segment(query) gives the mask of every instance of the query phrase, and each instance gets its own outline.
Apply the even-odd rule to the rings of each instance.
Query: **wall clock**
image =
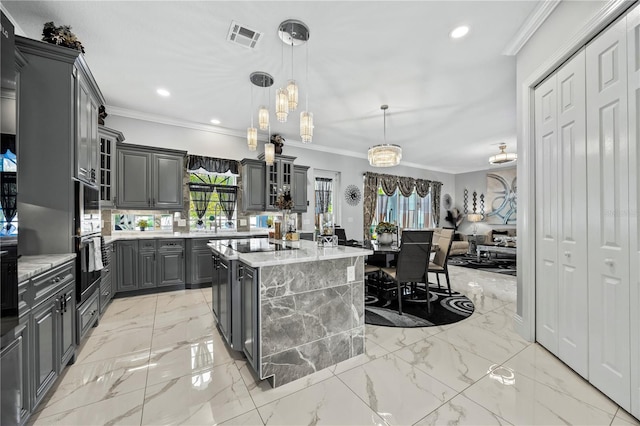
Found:
[[[361,199],[361,192],[359,188],[357,186],[353,185],[348,185],[345,190],[345,199],[348,204],[352,206],[357,206]]]

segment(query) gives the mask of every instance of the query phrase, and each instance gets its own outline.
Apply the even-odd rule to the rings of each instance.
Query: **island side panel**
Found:
[[[260,334],[262,378],[273,376],[273,385],[278,386],[300,378],[350,358],[364,353],[364,256],[260,267]],[[347,267],[355,267],[355,280],[348,281]]]

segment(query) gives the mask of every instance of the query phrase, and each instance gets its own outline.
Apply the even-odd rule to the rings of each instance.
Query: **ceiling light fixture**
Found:
[[[492,156],[488,159],[490,164],[504,164],[513,162],[517,160],[517,153],[508,153],[504,150],[506,150],[506,144],[502,144],[498,147],[500,148],[500,153]]]
[[[253,86],[257,86],[262,88],[269,87],[273,84],[273,77],[265,72],[257,71],[250,74],[250,82],[252,83],[251,90],[251,126],[247,131],[247,139],[250,152],[257,150],[257,130],[253,125]],[[261,105],[258,118],[259,122],[259,126],[261,130],[267,130],[269,127],[269,113],[267,108]]]
[[[217,119],[211,119],[210,121],[212,124],[217,125],[221,124],[221,121]]]
[[[156,91],[157,94],[163,97],[168,97],[170,96],[170,92],[167,90],[162,88],[158,88]]]
[[[469,30],[469,26],[460,26],[451,31],[450,36],[450,37],[454,39],[458,39],[463,37],[468,34]]]
[[[383,105],[380,107],[383,111],[384,117],[384,143],[370,147],[368,151],[368,159],[371,166],[376,167],[390,167],[398,165],[402,157],[402,149],[400,146],[386,143],[386,110],[388,109],[388,105]]]
[[[275,145],[267,141],[265,144],[265,163],[270,166],[273,165],[275,157]]]

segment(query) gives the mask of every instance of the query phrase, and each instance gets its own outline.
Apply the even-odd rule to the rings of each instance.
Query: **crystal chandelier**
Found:
[[[381,108],[384,113],[384,143],[370,147],[368,151],[368,159],[371,166],[376,167],[390,167],[398,165],[402,157],[402,148],[398,145],[386,143],[386,110],[388,109],[388,105],[382,105]]]
[[[498,147],[500,148],[500,153],[492,156],[488,159],[490,164],[504,164],[513,162],[517,160],[517,153],[508,153],[504,150],[506,150],[506,144],[502,144]]]
[[[286,89],[279,88],[276,93],[276,117],[279,122],[286,122],[287,120],[289,110],[288,103],[288,94]]]
[[[258,117],[259,125],[260,130],[268,130],[269,126],[269,111],[267,107],[265,106],[260,106],[259,111]]]
[[[304,143],[309,143],[312,141],[313,133],[313,113],[307,111],[303,111],[300,115],[300,131],[301,141]]]
[[[268,140],[265,144],[265,161],[266,165],[273,165],[275,157],[275,146],[271,143]]]
[[[257,147],[257,129],[253,127],[252,123],[252,127],[248,128],[247,131],[247,140],[249,151],[255,151]]]

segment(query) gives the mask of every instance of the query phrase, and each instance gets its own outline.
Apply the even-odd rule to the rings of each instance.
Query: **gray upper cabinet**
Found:
[[[115,206],[115,199],[117,194],[116,181],[116,162],[116,144],[123,141],[124,137],[121,132],[102,126],[98,126],[100,163],[100,204],[101,208],[111,208]]]
[[[16,36],[16,46],[26,61],[20,73],[18,112],[19,156],[18,178],[19,186],[18,210],[20,214],[20,223],[28,225],[29,231],[20,235],[19,250],[23,255],[47,253],[68,253],[74,251],[73,242],[69,236],[76,232],[73,221],[74,201],[74,177],[97,186],[99,178],[98,168],[97,109],[105,101],[81,52],[32,39]]]
[[[253,159],[245,159],[241,160],[242,168],[242,186],[241,203],[242,211],[269,211],[278,210],[275,204],[278,196],[285,186],[289,188],[294,202],[293,212],[307,212],[307,171],[309,167],[305,166],[294,165],[295,157],[276,155],[273,165],[266,165],[264,161],[264,154],[260,154],[257,160]]]
[[[294,207],[292,211],[301,213],[305,213],[307,210],[307,171],[309,167],[307,166],[293,165],[293,190],[292,195],[294,203]]]
[[[265,177],[265,165],[264,161],[252,159],[244,159],[241,161],[242,167],[242,194],[241,192],[242,211],[263,211],[265,204],[265,194],[264,189],[266,184]]]
[[[159,209],[180,210],[183,206],[183,192],[184,158],[187,153],[183,151],[161,150],[131,145],[118,144],[117,151],[118,156],[117,169],[117,190],[116,207],[123,209]]]

